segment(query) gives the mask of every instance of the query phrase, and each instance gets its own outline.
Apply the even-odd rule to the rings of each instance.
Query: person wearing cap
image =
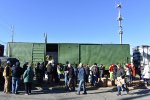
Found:
[[[12,71],[10,67],[11,64],[10,61],[7,61],[7,64],[4,69],[3,74],[5,80],[4,87],[4,93],[8,94],[9,92],[10,79],[12,75]]]

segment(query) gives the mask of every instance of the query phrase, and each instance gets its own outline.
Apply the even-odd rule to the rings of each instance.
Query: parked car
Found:
[[[10,61],[11,63],[11,67],[18,61],[20,61],[18,59],[9,57],[0,57],[1,66],[4,67],[6,66],[7,61]]]

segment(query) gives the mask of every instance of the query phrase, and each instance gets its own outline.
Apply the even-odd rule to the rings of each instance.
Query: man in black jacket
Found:
[[[48,79],[48,83],[54,82],[53,81],[53,65],[50,63],[48,63],[47,66],[47,71]]]
[[[16,62],[16,66],[15,64],[12,68],[12,93],[14,94],[18,94],[18,90],[20,83],[20,79],[23,72],[22,73],[22,68],[20,67],[20,63],[18,62]]]
[[[74,80],[75,79],[74,68],[70,65],[72,64],[68,64],[69,72],[68,70],[69,79],[68,86],[70,90],[75,91],[75,87]]]

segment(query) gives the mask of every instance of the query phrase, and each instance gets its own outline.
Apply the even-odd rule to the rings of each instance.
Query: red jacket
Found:
[[[114,68],[114,67],[113,63],[109,68],[109,72],[113,72]]]
[[[136,75],[136,70],[135,66],[131,66],[132,75],[135,77]]]

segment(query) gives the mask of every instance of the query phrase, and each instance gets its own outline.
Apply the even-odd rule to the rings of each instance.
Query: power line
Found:
[[[1,40],[0,41],[1,43],[6,44],[7,44],[7,43]]]
[[[4,17],[3,19],[1,15],[0,18],[2,23],[3,21],[3,24],[6,24],[2,26],[4,26],[8,28],[10,25],[5,19],[4,21]],[[10,28],[9,29],[10,31]]]
[[[14,32],[14,28],[12,29],[13,28],[9,26],[11,26],[5,19],[4,21],[4,17],[3,19],[1,15],[0,18],[0,25],[1,27],[0,28],[6,31],[7,29],[7,33],[10,34],[10,32],[15,33]],[[0,41],[4,43],[6,42]],[[12,37],[15,35],[13,33],[13,36]],[[13,32],[12,31],[13,29]]]
[[[10,28],[9,28],[4,25],[3,26],[0,22],[0,27],[1,25],[0,29],[4,30],[7,31],[5,30],[10,31]]]
[[[12,43],[14,40],[13,38],[14,38],[14,26],[13,25],[12,26],[2,16],[0,16],[0,25],[1,27],[0,28],[5,31],[7,30],[7,32],[6,33],[8,33],[8,35],[10,35],[10,33],[12,33]],[[7,43],[1,40],[0,40],[1,43],[3,43],[3,44],[7,44]],[[11,27],[10,27],[11,26]]]

